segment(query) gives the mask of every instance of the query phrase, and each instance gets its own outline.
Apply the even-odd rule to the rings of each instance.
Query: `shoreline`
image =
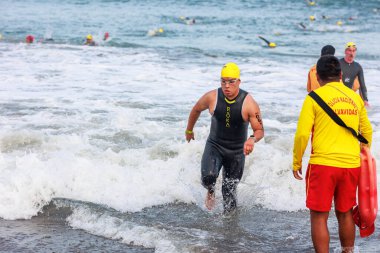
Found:
[[[71,212],[68,209],[64,214],[52,211],[53,207],[48,209],[50,210],[28,220],[8,220],[0,219],[0,228],[0,252],[35,252],[48,252],[52,253],[63,252],[118,252],[143,253],[152,253],[156,250],[149,248],[145,248],[141,246],[129,245],[117,240],[114,240],[91,234],[79,229],[74,229],[67,225],[65,220]]]

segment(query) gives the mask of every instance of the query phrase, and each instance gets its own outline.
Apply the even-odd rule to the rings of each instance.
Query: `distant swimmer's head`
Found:
[[[317,68],[317,73],[319,77],[322,81],[335,81],[340,79],[341,75],[341,68],[339,60],[335,56],[331,55],[323,55],[325,56],[321,56],[317,63],[316,70]]]
[[[30,35],[27,35],[25,39],[25,42],[28,43],[33,43],[34,41],[34,36]]]
[[[315,19],[316,19],[314,15],[310,15],[312,16],[309,16],[310,21],[315,21]]]
[[[310,1],[307,3],[311,6],[315,6],[316,2],[314,1]]]
[[[342,26],[343,24],[343,22],[339,20],[339,21],[336,22],[336,23],[338,26]]]
[[[163,33],[164,31],[164,29],[163,28],[159,28],[158,31],[159,33]]]
[[[240,70],[238,66],[234,63],[230,62],[224,65],[221,71],[221,78],[231,78],[240,79]]]
[[[272,42],[271,42],[267,45],[271,48],[275,48],[277,46],[276,43]]]
[[[89,33],[86,37],[87,40],[93,40],[93,36],[90,34]]]
[[[109,37],[109,32],[105,32],[103,40],[107,40]]]
[[[328,55],[334,55],[335,53],[335,48],[331,45],[325,45],[321,50],[321,56]]]
[[[357,48],[355,43],[353,42],[348,42],[347,44],[346,42],[345,49],[353,48],[356,49]]]

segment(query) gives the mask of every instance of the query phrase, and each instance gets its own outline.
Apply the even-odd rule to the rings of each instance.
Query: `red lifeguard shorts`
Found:
[[[356,168],[342,168],[322,165],[310,164],[309,163],[306,175],[306,206],[312,210],[322,212],[328,212],[331,208],[332,201],[334,198],[335,209],[340,212],[346,212],[356,205],[356,191],[358,186],[360,170],[360,167]]]

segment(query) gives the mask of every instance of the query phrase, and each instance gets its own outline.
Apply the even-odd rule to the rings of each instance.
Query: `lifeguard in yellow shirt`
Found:
[[[329,234],[327,223],[333,199],[339,227],[339,237],[343,252],[353,252],[355,237],[355,225],[352,215],[352,210],[356,203],[356,192],[358,185],[360,169],[360,143],[350,131],[334,122],[326,112],[308,95],[305,99],[300,115],[294,141],[293,158],[293,174],[296,179],[302,180],[302,158],[311,134],[311,140],[312,150],[306,174],[306,206],[310,209],[311,229],[311,235],[316,252],[329,252]],[[341,82],[341,69],[339,61],[335,56],[327,55],[320,58],[316,64],[317,78],[321,87],[314,91],[324,100],[347,125],[355,130],[368,140],[369,147],[372,140],[372,129],[364,103],[360,96]]]

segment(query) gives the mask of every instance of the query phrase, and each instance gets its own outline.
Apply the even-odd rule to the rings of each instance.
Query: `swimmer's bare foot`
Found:
[[[215,204],[215,192],[213,191],[208,191],[205,201],[205,205],[207,209],[211,211],[214,208]]]

